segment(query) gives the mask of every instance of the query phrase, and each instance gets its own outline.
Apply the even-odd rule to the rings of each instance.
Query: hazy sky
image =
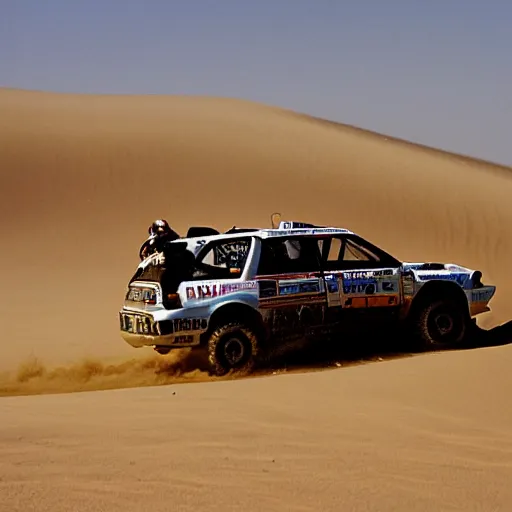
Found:
[[[237,97],[271,104],[394,135],[414,141],[512,165],[512,0],[124,0],[0,0],[0,86],[69,92],[191,94]]]

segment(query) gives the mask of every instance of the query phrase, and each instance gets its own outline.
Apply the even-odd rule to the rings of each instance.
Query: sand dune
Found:
[[[0,441],[0,509],[12,512],[34,510],[180,511],[212,510],[378,511],[506,511],[512,505],[512,441],[509,375],[512,351],[493,348],[463,353],[436,354],[324,372],[201,384],[36,397],[3,398],[0,402],[2,417]]]
[[[509,297],[512,292],[512,279],[508,274],[512,211],[509,207],[512,173],[507,169],[456,158],[336,125],[310,121],[304,116],[243,101],[186,97],[78,96],[4,90],[0,93],[1,236],[14,250],[0,254],[1,267],[10,269],[3,281],[10,294],[2,296],[2,312],[9,321],[4,322],[0,360],[10,366],[31,354],[59,364],[83,356],[130,356],[134,353],[119,340],[117,312],[126,282],[137,263],[137,250],[152,219],[165,216],[178,231],[184,232],[190,224],[212,223],[222,229],[236,225],[269,225],[269,214],[277,210],[289,218],[350,227],[406,260],[451,260],[482,270],[485,280],[499,285],[492,312],[481,319],[485,327],[509,320]]]
[[[512,169],[271,107],[238,100],[196,97],[81,96],[0,89],[0,263],[3,271],[1,302],[0,395],[99,389],[204,381],[207,376],[190,361],[177,355],[165,360],[129,347],[119,338],[117,314],[127,281],[138,261],[137,250],[152,219],[163,216],[181,233],[192,223],[219,227],[268,225],[270,212],[279,211],[287,218],[348,227],[406,260],[450,260],[483,271],[484,281],[498,285],[491,311],[478,320],[487,329],[511,320],[512,277],[509,271],[512,217]],[[0,510],[52,509],[127,510],[195,510],[206,505],[209,510],[342,510],[508,510],[512,503],[508,482],[512,476],[512,418],[509,405],[511,349],[507,346],[463,352],[443,353],[317,373],[156,388],[40,397],[1,398]]]

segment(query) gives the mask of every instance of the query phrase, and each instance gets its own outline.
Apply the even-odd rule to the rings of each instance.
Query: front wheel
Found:
[[[253,329],[247,325],[235,322],[218,326],[212,333],[208,340],[208,356],[210,367],[215,375],[220,376],[233,371],[239,374],[246,374],[251,372],[255,365],[255,361],[258,354],[258,341],[257,336]]]
[[[445,299],[439,299],[426,302],[420,307],[414,320],[414,325],[417,337],[423,349],[432,349],[441,348],[458,345],[464,342],[470,329],[470,318],[467,309],[460,301]]]

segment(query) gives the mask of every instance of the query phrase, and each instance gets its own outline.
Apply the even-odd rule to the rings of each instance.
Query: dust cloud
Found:
[[[166,385],[176,383],[205,381],[219,379],[209,375],[202,356],[188,349],[182,349],[165,356],[155,354],[139,358],[132,358],[112,363],[106,363],[94,358],[84,358],[72,364],[52,367],[44,363],[40,358],[32,356],[20,363],[16,370],[0,373],[0,396],[27,395],[103,390],[123,388]]]

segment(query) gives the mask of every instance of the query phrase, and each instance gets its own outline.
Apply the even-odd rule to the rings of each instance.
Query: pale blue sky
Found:
[[[208,95],[243,98],[279,106],[505,164],[512,165],[512,0],[146,0],[0,0],[0,86],[68,92]]]

